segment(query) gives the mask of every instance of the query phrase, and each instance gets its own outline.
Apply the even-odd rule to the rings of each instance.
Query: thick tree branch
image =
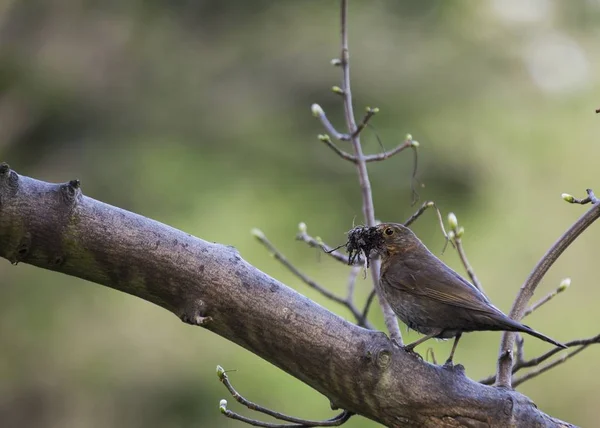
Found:
[[[231,247],[207,242],[150,219],[103,203],[82,195],[77,182],[53,184],[18,175],[6,166],[0,166],[0,256],[15,263],[21,262],[85,279],[141,298],[171,311],[187,323],[200,324],[206,329],[238,344],[304,382],[324,395],[337,407],[393,427],[419,426],[426,427],[469,427],[478,426],[501,427],[549,427],[570,426],[539,411],[529,399],[514,391],[482,385],[469,379],[458,369],[451,370],[425,363],[393,345],[383,333],[364,329],[344,320],[250,265]]]
[[[509,315],[512,319],[520,320],[525,312],[528,304],[537,286],[553,264],[575,239],[593,223],[600,217],[600,204],[592,191],[588,189],[588,198],[581,200],[568,200],[568,202],[584,204],[592,202],[593,206],[570,227],[555,243],[542,258],[535,267],[521,288],[514,302]],[[511,387],[511,368],[513,364],[512,351],[515,340],[515,333],[507,332],[503,332],[499,354],[496,381],[496,385],[504,387]]]

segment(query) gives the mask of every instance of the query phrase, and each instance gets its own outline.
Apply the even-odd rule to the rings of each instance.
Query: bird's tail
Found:
[[[512,331],[517,331],[529,334],[530,335],[552,344],[558,347],[566,349],[567,346],[550,338],[550,337],[546,336],[527,326],[519,323],[507,317],[506,322],[515,329]]]

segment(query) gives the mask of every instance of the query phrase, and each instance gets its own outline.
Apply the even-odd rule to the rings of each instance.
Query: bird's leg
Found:
[[[462,334],[463,333],[458,333],[455,337],[455,338],[451,351],[450,355],[446,361],[444,365],[445,366],[452,366],[453,364],[453,358],[457,345]]]
[[[443,329],[436,329],[431,333],[419,339],[414,342],[404,346],[404,350],[408,352],[414,352],[414,348],[420,344],[426,341],[439,335],[443,332]]]

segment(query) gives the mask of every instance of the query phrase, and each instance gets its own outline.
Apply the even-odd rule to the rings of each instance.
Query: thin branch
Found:
[[[427,209],[432,207],[434,208],[438,219],[438,223],[443,234],[445,238],[445,243],[442,252],[443,254],[445,250],[448,243],[450,241],[454,247],[454,245],[445,229],[444,224],[441,213],[439,209],[436,204],[432,201],[428,201],[423,203],[420,208],[403,223],[404,227],[408,227],[420,217]]]
[[[583,205],[591,203],[593,204],[597,204],[600,200],[596,197],[592,189],[586,189],[587,197],[582,199],[575,198],[575,197],[571,195],[566,193],[562,194],[562,198],[566,201],[570,203]]]
[[[525,341],[522,334],[521,333],[517,333],[516,338],[516,364],[522,364],[524,361],[524,345]]]
[[[399,153],[408,148],[412,148],[416,151],[415,141],[410,140],[406,140],[395,148],[391,150],[376,154],[364,156],[364,161],[367,162],[383,161]]]
[[[537,357],[531,359],[518,362],[514,364],[511,370],[511,374],[514,374],[523,369],[537,366],[558,353],[564,350],[564,348],[556,347]],[[580,346],[587,346],[593,344],[600,344],[600,334],[590,338],[573,340],[564,344],[570,348]],[[479,381],[479,382],[486,385],[492,385],[496,380],[496,375],[492,375]]]
[[[363,318],[362,314],[350,299],[338,296],[308,277],[297,268],[267,239],[263,232],[257,229],[253,229],[253,234],[260,243],[285,267],[293,274],[310,287],[317,291],[325,297],[333,301],[346,307],[353,315],[357,322],[369,329],[374,329],[371,323],[367,320]]]
[[[526,381],[538,376],[543,373],[555,367],[556,366],[565,362],[585,349],[589,346],[589,344],[580,347],[566,354],[546,365],[540,367],[520,377],[513,380],[513,387],[515,388]]]
[[[457,218],[454,213],[448,213],[448,220],[450,227],[450,231],[448,235],[448,238],[453,244],[457,250],[460,259],[474,286],[479,290],[483,292],[483,288],[467,258],[461,239],[465,231],[463,227],[459,227]]]
[[[432,347],[430,347],[426,349],[425,360],[427,361],[429,360],[429,356],[431,356],[431,361],[433,365],[437,365],[437,360],[435,356],[434,351]]]
[[[439,225],[446,240],[450,239],[445,229],[443,219],[440,211],[435,202],[431,201],[427,201],[422,204],[420,208],[403,223],[404,227],[409,227],[413,223],[429,208],[435,208],[436,213],[438,220]]]
[[[516,298],[509,315],[513,320],[520,320],[525,312],[527,305],[539,283],[553,264],[572,242],[595,221],[600,217],[600,204],[590,189],[587,190],[589,202],[593,203],[593,206],[574,223],[555,243],[542,258],[538,263],[521,288]],[[512,358],[507,351],[513,348],[515,338],[514,333],[508,332],[504,332],[502,336],[498,362],[497,375],[496,385],[511,388],[511,374]],[[584,203],[580,201],[569,201],[573,203]]]
[[[328,119],[325,113],[321,107],[317,104],[312,104],[311,108],[313,115],[318,118],[321,122],[323,126],[329,134],[333,135],[333,137],[339,140],[348,141],[352,138],[349,135],[338,132]]]
[[[354,152],[361,191],[363,204],[363,215],[367,226],[372,226],[376,225],[371,187],[365,160],[360,142],[360,136],[357,132],[357,127],[353,110],[350,80],[349,47],[348,49],[348,27],[347,22],[348,0],[341,0],[341,49],[340,66],[342,70],[342,87],[346,122],[350,136]],[[379,291],[379,272],[380,264],[379,260],[373,260],[371,272],[372,280],[375,288],[379,296],[379,300],[383,313],[386,326],[390,334],[392,340],[402,346],[402,338],[397,318],[391,307]]]
[[[357,137],[368,124],[368,123],[373,116],[379,112],[379,108],[373,108],[367,107],[366,110],[365,115],[362,120],[358,125],[351,137]]]
[[[307,234],[305,225],[301,224],[300,230],[298,234],[296,235],[296,239],[304,242],[311,247],[315,248],[319,248],[333,258],[347,265],[348,263],[348,256],[338,251],[334,248],[322,242],[319,238],[315,238]],[[365,263],[364,259],[359,256],[353,265],[359,266],[363,266]]]
[[[369,294],[366,301],[365,306],[362,313],[361,321],[367,320],[368,312],[376,294],[377,294],[375,289],[373,288]]]
[[[455,245],[461,261],[473,284],[476,288],[483,292],[483,288],[473,269],[468,260],[466,253],[462,244],[461,238],[456,235],[453,241]]]
[[[407,140],[391,150],[371,155],[364,155],[364,161],[367,162],[383,161],[401,152],[407,148],[412,147],[416,152],[418,145],[417,141]],[[356,156],[342,150],[334,144],[328,134],[321,134],[317,137],[335,152],[339,156],[343,159],[356,164],[357,160]]]
[[[554,298],[556,296],[564,291],[569,287],[571,282],[570,278],[565,278],[557,288],[548,294],[544,297],[533,304],[525,311],[522,318],[524,318],[529,315],[543,305]]]
[[[349,278],[348,277],[347,295],[346,300],[349,302],[353,303],[354,299],[354,295],[356,283],[358,275],[362,269],[360,266],[353,266],[350,271]]]
[[[246,399],[236,391],[229,380],[225,370],[221,366],[217,366],[217,374],[219,378],[236,401],[250,409],[267,415],[279,420],[292,423],[290,424],[281,424],[264,422],[243,416],[227,409],[227,401],[222,399],[219,406],[222,413],[229,418],[236,419],[254,426],[273,428],[294,427],[294,428],[315,427],[339,426],[346,422],[353,415],[351,412],[345,411],[334,417],[328,420],[318,421],[302,419],[286,415],[272,410],[259,405]]]
[[[347,160],[354,163],[356,162],[356,160],[355,156],[338,148],[331,140],[331,139],[328,134],[322,135],[322,134],[318,136],[319,140],[326,144],[329,147],[339,156],[343,159]]]

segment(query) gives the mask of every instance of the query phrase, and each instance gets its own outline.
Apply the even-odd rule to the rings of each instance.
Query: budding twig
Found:
[[[333,135],[336,139],[344,141],[349,141],[351,137],[349,135],[338,132],[328,119],[324,111],[319,104],[314,104],[311,106],[311,110],[314,116],[318,118],[321,122],[323,126],[329,134]]]
[[[511,367],[511,375],[525,368],[536,367],[553,356],[562,351],[564,351],[564,348],[556,347],[537,357],[527,360],[518,361]],[[569,348],[576,347],[581,347],[583,348],[593,344],[600,344],[600,334],[591,338],[572,340],[564,344]],[[492,385],[496,380],[496,375],[492,375],[479,381],[481,384]]]
[[[556,366],[565,362],[582,351],[587,348],[591,344],[587,344],[576,349],[563,355],[555,360],[545,365],[541,366],[534,370],[524,375],[513,380],[512,384],[514,388],[515,387],[551,369]]]
[[[453,213],[448,213],[448,222],[450,227],[450,231],[448,234],[448,238],[456,248],[460,259],[474,286],[479,290],[483,292],[483,288],[468,260],[466,253],[462,244],[462,237],[464,234],[464,228],[458,225],[458,221],[456,215]]]
[[[307,229],[305,224],[301,223],[299,226],[299,232],[296,236],[296,239],[304,242],[311,247],[315,248],[319,248],[333,258],[347,265],[348,263],[348,256],[338,251],[334,248],[324,243],[320,238],[316,238],[311,236],[307,234]],[[359,257],[355,260],[354,265],[359,266],[363,266],[365,262],[364,258]]]
[[[524,318],[549,301],[555,297],[555,296],[564,291],[570,286],[571,282],[570,278],[565,278],[557,288],[548,294],[544,297],[533,304],[524,312],[523,317]]]
[[[279,420],[292,423],[283,424],[264,422],[244,416],[227,409],[227,400],[220,400],[219,408],[222,414],[232,419],[238,420],[249,424],[255,426],[271,428],[289,428],[320,427],[339,426],[346,422],[353,414],[347,411],[343,411],[338,415],[328,420],[321,421],[307,420],[286,415],[272,410],[259,405],[246,399],[235,390],[230,381],[225,371],[221,366],[217,366],[217,374],[219,378],[236,401],[250,409],[267,415]]]
[[[594,222],[600,217],[600,204],[598,200],[591,189],[587,189],[588,197],[579,201],[570,195],[562,195],[567,202],[584,204],[591,203],[594,205],[574,223],[555,243],[545,254],[535,267],[521,288],[514,302],[509,317],[517,321],[521,319],[536,288],[549,269],[574,240]],[[496,380],[496,386],[511,387],[511,380],[512,358],[503,358],[507,351],[513,348],[515,337],[514,333],[508,332],[503,332],[500,348]]]
[[[373,162],[385,160],[399,153],[408,148],[412,148],[416,155],[419,144],[417,141],[409,140],[407,139],[392,150],[386,151],[380,153],[364,156],[364,162]],[[342,150],[334,144],[328,134],[319,134],[318,139],[324,143],[334,151],[337,155],[346,160],[356,164],[358,161],[356,156]],[[416,160],[415,162],[415,170],[416,168]]]

